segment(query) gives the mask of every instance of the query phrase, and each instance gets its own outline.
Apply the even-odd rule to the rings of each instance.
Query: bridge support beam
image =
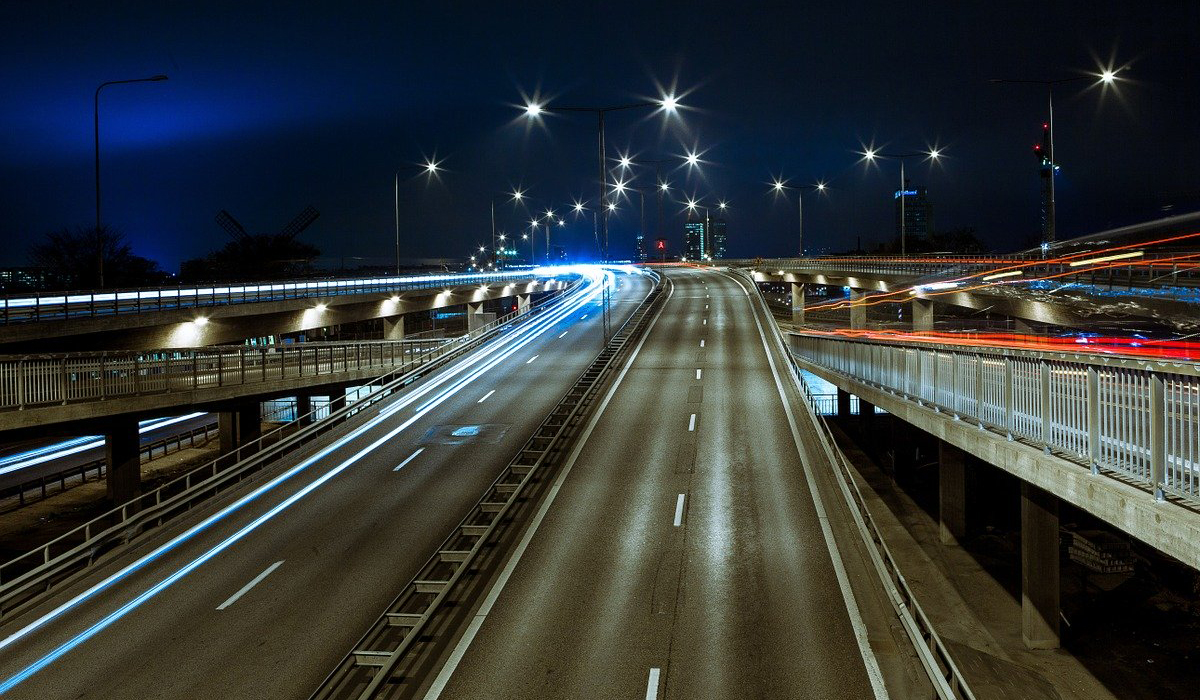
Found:
[[[140,439],[137,420],[133,418],[120,418],[113,421],[105,434],[105,453],[107,465],[106,486],[108,499],[114,504],[120,504],[131,500],[141,493],[140,449]]]
[[[396,315],[398,316],[386,317],[383,318],[383,340],[403,340],[405,336],[404,315]]]
[[[792,282],[791,285],[791,299],[792,321],[793,325],[803,325],[805,322],[805,284]]]
[[[837,414],[839,418],[845,418],[851,416],[851,394],[841,389],[837,389]]]
[[[852,330],[867,329],[867,306],[859,304],[850,307],[850,326]],[[851,290],[850,295],[851,302],[856,302],[865,298],[865,292],[858,290]]]
[[[1014,332],[1022,334],[1033,334],[1034,332],[1033,328],[1027,320],[1013,316],[1014,328]]]
[[[469,303],[466,305],[467,325],[467,331],[471,332],[484,325],[484,320],[483,303],[474,304]]]
[[[529,312],[531,308],[531,294],[517,294],[517,310],[519,314],[524,314]]]
[[[931,300],[916,298],[912,299],[912,331],[932,331],[934,328],[934,302]]]
[[[258,401],[249,401],[238,404],[230,410],[218,412],[218,425],[220,449],[221,454],[226,454],[240,449],[248,443],[258,439],[261,435],[261,407]],[[239,451],[238,459],[245,458],[254,452],[250,450]]]
[[[965,451],[943,440],[939,440],[939,539],[943,545],[958,545],[966,534],[965,505],[966,494],[965,479]]]
[[[1025,645],[1032,649],[1054,649],[1060,646],[1059,628],[1060,596],[1059,504],[1056,496],[1027,482],[1021,481],[1021,553],[1022,575],[1022,635]]]

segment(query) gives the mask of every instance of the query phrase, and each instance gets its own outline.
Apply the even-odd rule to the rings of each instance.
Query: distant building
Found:
[[[646,262],[648,253],[646,248],[644,232],[639,231],[636,236],[636,262]]]
[[[716,218],[709,221],[710,229],[708,255],[713,259],[722,259],[726,257],[727,249],[726,245],[727,233],[726,219]]]
[[[894,193],[895,207],[895,228],[897,237],[903,236],[907,242],[924,241],[929,240],[933,227],[933,215],[932,206],[925,187],[914,187],[906,182],[904,190],[899,190]]]
[[[701,219],[694,219],[690,215],[684,227],[684,255],[687,260],[695,261],[702,260],[707,253],[707,235],[705,221]]]
[[[566,247],[559,245],[550,245],[549,263],[554,264],[567,263],[567,258]]]
[[[43,291],[63,288],[64,282],[62,277],[44,268],[29,267],[0,268],[0,291],[10,292],[27,291]]]

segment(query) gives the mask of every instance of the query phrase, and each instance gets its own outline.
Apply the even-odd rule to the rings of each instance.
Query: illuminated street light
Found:
[[[543,111],[542,106],[534,102],[531,102],[526,105],[525,112],[528,117],[537,117],[541,115]]]
[[[561,227],[565,226],[565,220],[560,218],[558,221],[558,225]]]
[[[688,166],[693,168],[698,167],[700,162],[699,153],[692,151],[688,151],[685,157],[685,160]]]
[[[797,189],[798,235],[799,256],[804,257],[803,238],[803,190],[809,189],[824,193],[827,188],[827,184],[822,181],[809,185],[789,186],[786,179],[779,177],[772,177],[771,187],[774,195],[778,196],[782,195],[786,196],[786,189]],[[878,155],[872,148],[863,153],[865,159],[872,160]]]
[[[582,202],[578,200],[574,202],[574,210],[576,214],[582,214],[585,208]]]
[[[943,155],[939,148],[931,147],[927,150],[902,153],[882,153],[873,147],[867,147],[862,153],[862,160],[873,165],[877,159],[899,160],[900,164],[900,184],[897,195],[900,205],[900,229],[901,255],[906,255],[905,196],[906,187],[905,168],[905,161],[910,158],[920,157],[927,161],[938,162]]]
[[[660,190],[664,193],[668,192],[670,189],[670,184],[667,182],[660,182],[659,185]]]
[[[673,94],[668,94],[663,96],[660,103],[662,109],[668,113],[673,114],[677,112],[678,108],[678,104],[676,96]]]
[[[627,170],[631,167],[632,163],[631,159],[626,155],[622,155],[619,159],[619,164],[622,168]]]

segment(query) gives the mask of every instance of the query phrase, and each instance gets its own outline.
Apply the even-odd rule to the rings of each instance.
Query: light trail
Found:
[[[393,438],[460,390],[597,297],[605,286],[611,286],[614,275],[609,271],[598,272],[589,268],[590,283],[543,318],[534,321],[510,335],[493,341],[445,373],[328,446],[131,563],[0,641],[0,649],[4,649],[163,556],[230,515],[364,434],[404,407],[409,405],[478,364],[483,365],[445,389],[433,400],[425,403],[409,418],[258,517],[195,559],[1,683],[0,694],[8,691],[135,609],[373,451]]]

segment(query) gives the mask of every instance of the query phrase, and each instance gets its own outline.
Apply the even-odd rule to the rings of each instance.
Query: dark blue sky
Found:
[[[1067,85],[1056,95],[1060,238],[1200,206],[1200,145],[1195,126],[1200,109],[1200,3],[777,3],[427,3],[254,5],[250,3],[5,3],[0,12],[0,239],[0,264],[21,264],[30,239],[50,229],[89,223],[93,216],[91,96],[98,82],[164,72],[170,82],[107,88],[101,100],[105,220],[125,230],[137,250],[171,269],[227,240],[212,218],[224,207],[252,230],[275,230],[310,203],[323,215],[303,236],[329,256],[392,257],[392,174],[401,167],[406,256],[454,256],[489,238],[488,199],[520,183],[536,198],[560,206],[574,197],[595,197],[595,122],[586,115],[553,118],[532,131],[515,119],[521,91],[540,90],[562,104],[616,104],[654,94],[656,81],[686,91],[684,124],[667,129],[644,113],[611,117],[609,151],[627,148],[647,159],[674,158],[696,143],[706,154],[702,179],[667,169],[681,192],[731,201],[729,252],[737,256],[791,253],[795,203],[773,202],[764,183],[776,172],[800,182],[826,177],[834,188],[828,200],[806,199],[807,245],[873,244],[891,235],[895,165],[869,171],[856,164],[860,141],[910,150],[938,142],[950,157],[941,168],[912,167],[911,179],[930,188],[938,229],[974,225],[987,242],[1004,248],[1038,229],[1038,182],[1032,148],[1045,113],[1044,94],[1035,88],[990,85],[989,77],[1067,77],[1111,61],[1128,66],[1119,96]],[[630,255],[637,210],[628,206],[612,225],[614,254]],[[427,186],[415,163],[436,152],[448,172]],[[590,223],[578,222],[563,237],[581,252],[591,243]],[[506,205],[497,207],[501,227],[511,231],[524,219]],[[669,233],[677,246],[682,218],[669,206]],[[652,186],[653,172],[645,170],[638,182]]]

